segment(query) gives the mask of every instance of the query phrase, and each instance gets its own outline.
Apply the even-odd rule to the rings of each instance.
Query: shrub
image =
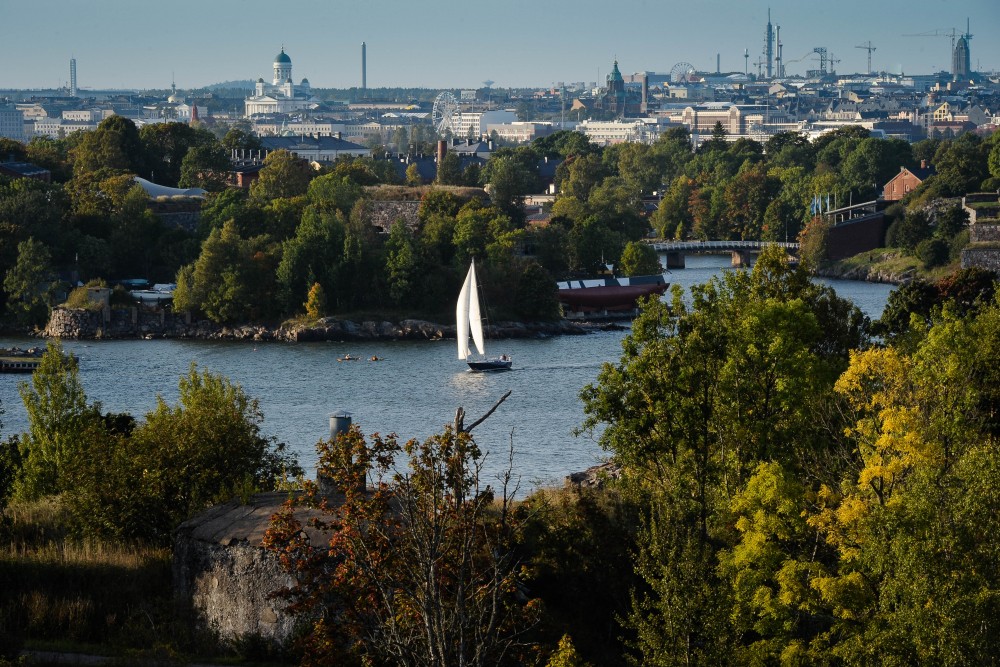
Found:
[[[950,254],[950,247],[947,241],[939,238],[932,238],[920,241],[917,245],[915,251],[916,256],[923,262],[925,268],[929,269],[943,264],[947,262]]]
[[[67,308],[73,309],[93,311],[99,311],[102,307],[101,303],[92,299],[88,290],[86,287],[79,287],[72,290],[63,305]]]

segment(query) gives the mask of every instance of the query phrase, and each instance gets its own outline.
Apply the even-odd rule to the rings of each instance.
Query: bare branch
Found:
[[[469,426],[458,431],[459,432],[464,432],[469,433],[474,428],[491,416],[496,410],[511,394],[513,390],[508,390],[484,415],[475,421]],[[456,418],[456,427],[459,426],[457,416]],[[459,408],[459,409],[464,417],[464,410]]]

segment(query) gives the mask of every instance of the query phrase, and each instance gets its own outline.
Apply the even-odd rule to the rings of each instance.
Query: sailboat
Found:
[[[480,372],[506,370],[511,369],[512,361],[508,355],[490,358],[486,356],[482,317],[479,300],[479,287],[475,271],[475,265],[473,260],[459,295],[456,310],[457,338],[458,358],[466,361],[472,371]],[[480,358],[471,358],[469,342],[470,333]]]

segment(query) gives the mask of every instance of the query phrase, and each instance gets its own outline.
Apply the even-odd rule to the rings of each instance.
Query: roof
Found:
[[[921,181],[925,180],[930,176],[936,174],[936,168],[932,165],[924,167],[918,167],[911,169],[906,169],[912,174]]]
[[[0,171],[6,172],[17,177],[23,177],[30,178],[43,176],[50,173],[49,170],[27,162],[2,162],[0,165]]]
[[[318,137],[302,135],[294,136],[272,137],[265,137],[261,139],[262,146],[268,151],[282,149],[290,151],[305,150],[366,151],[370,150],[359,144],[329,136],[322,136]]]
[[[284,52],[283,47],[281,51],[275,58],[274,63],[276,64],[281,63],[285,63],[290,64],[291,60],[289,56]]]
[[[149,197],[170,196],[178,196],[201,197],[207,196],[207,191],[201,188],[193,188],[183,189],[170,187],[156,184],[139,177],[134,177],[135,182],[141,186]]]
[[[176,532],[197,541],[226,546],[243,543],[253,546],[261,546],[264,535],[270,526],[272,516],[283,509],[285,503],[293,494],[286,492],[267,492],[253,495],[246,504],[235,500],[212,507],[181,524]],[[323,513],[313,509],[299,508],[294,512],[303,525],[303,529],[314,543],[320,544],[330,535],[312,527],[309,520],[313,518],[324,518]],[[335,507],[343,498],[334,496],[327,499]]]

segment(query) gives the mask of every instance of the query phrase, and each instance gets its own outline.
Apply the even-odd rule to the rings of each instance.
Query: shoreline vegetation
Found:
[[[278,325],[260,324],[222,325],[206,320],[191,321],[180,315],[158,312],[141,312],[135,309],[117,311],[108,319],[101,313],[82,309],[56,308],[46,328],[34,333],[37,337],[94,340],[123,339],[190,339],[271,342],[321,342],[415,340],[442,340],[455,338],[455,326],[418,319],[402,319],[394,322],[384,319],[347,319],[336,317],[325,317],[312,320],[288,320]],[[549,322],[503,321],[489,326],[489,336],[500,339],[535,338],[563,335],[582,335],[595,331],[620,329],[622,325],[612,321],[580,322],[557,320]]]

